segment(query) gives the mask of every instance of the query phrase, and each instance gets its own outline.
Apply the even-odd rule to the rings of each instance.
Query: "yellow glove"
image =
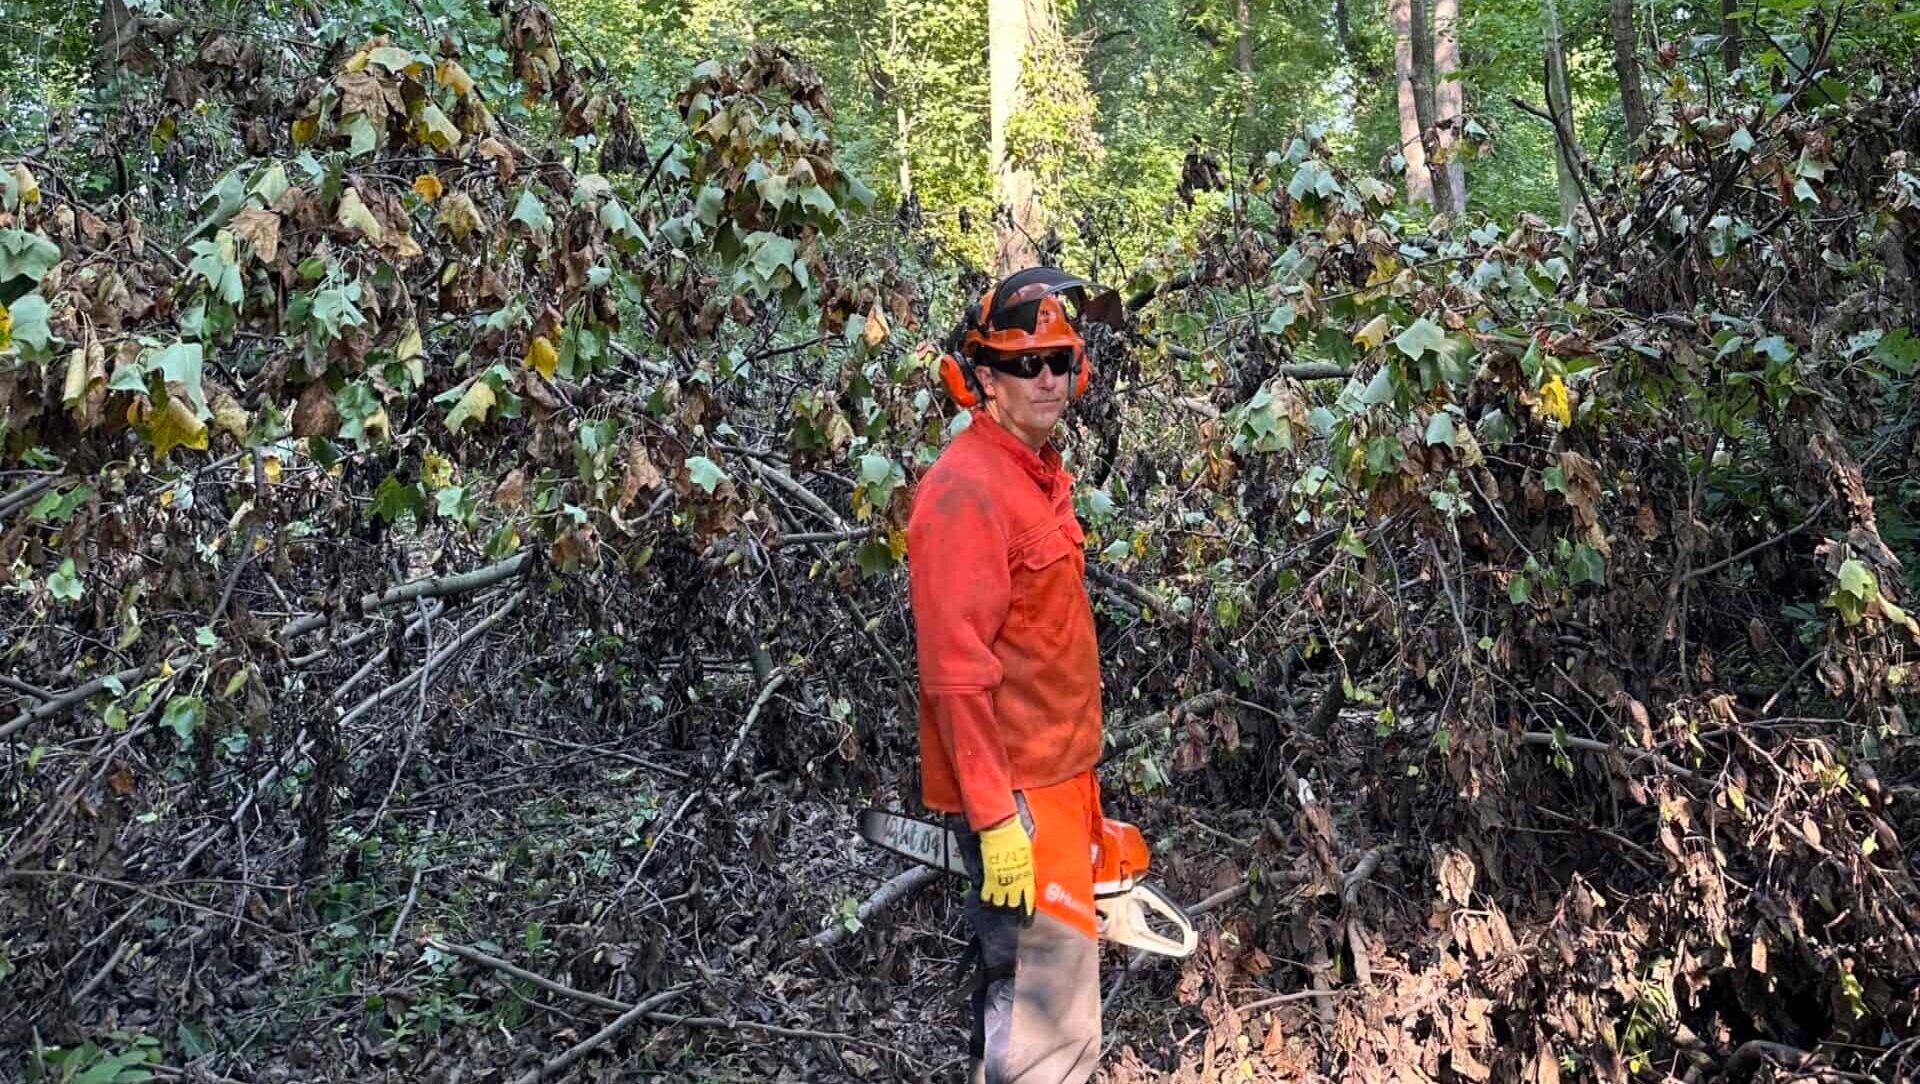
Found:
[[[979,835],[984,876],[980,899],[991,905],[1019,909],[1029,916],[1033,914],[1037,893],[1031,841],[1018,815],[998,825],[981,831]]]

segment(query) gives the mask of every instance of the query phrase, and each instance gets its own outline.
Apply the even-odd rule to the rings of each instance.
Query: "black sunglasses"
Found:
[[[1043,367],[1056,376],[1065,376],[1077,369],[1077,359],[1074,351],[1069,349],[1054,350],[1013,354],[983,354],[976,362],[999,372],[1023,379],[1032,379],[1038,376]]]

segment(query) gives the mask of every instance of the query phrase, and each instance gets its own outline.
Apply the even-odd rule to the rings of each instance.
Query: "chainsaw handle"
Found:
[[[1191,920],[1182,909],[1152,884],[1141,882],[1124,894],[1099,901],[1096,908],[1100,920],[1100,935],[1105,940],[1176,958],[1183,958],[1191,954],[1197,945],[1198,934]],[[1179,931],[1177,939],[1158,933],[1145,921],[1148,910],[1157,912],[1166,923]]]

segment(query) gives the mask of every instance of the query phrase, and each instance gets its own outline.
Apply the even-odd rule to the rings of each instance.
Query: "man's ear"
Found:
[[[972,372],[975,383],[980,393],[979,397],[983,403],[990,399],[994,398],[992,391],[993,387],[992,378],[994,371],[990,367],[982,365],[973,365]]]

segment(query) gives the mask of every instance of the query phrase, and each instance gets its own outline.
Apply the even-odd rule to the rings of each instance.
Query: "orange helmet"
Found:
[[[1071,396],[1078,399],[1090,382],[1091,368],[1077,324],[1087,318],[1119,327],[1121,307],[1117,293],[1055,268],[1035,267],[1016,272],[991,288],[969,307],[957,335],[957,348],[942,356],[940,366],[942,382],[957,403],[966,409],[978,405],[978,396],[969,380],[971,364],[984,364],[981,354],[1007,356],[1065,349],[1072,352],[1074,380]]]

